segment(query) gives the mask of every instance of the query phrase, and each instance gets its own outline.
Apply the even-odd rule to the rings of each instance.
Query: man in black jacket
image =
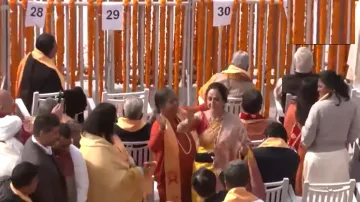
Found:
[[[0,179],[0,202],[27,202],[31,201],[29,197],[30,194],[34,193],[37,187],[38,181],[38,167],[28,162],[22,162],[13,169],[11,177],[7,176]]]

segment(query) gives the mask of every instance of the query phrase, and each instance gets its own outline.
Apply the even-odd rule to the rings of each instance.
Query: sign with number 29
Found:
[[[231,21],[231,17],[233,1],[221,0],[215,0],[214,2],[213,17],[214,15],[213,21],[213,25],[214,27],[218,26],[222,26],[229,25]]]
[[[45,23],[46,13],[46,2],[28,1],[26,12],[25,21],[25,27],[36,26],[43,28]]]
[[[123,12],[123,4],[119,2],[104,2],[102,5],[102,29],[105,30],[122,30]]]

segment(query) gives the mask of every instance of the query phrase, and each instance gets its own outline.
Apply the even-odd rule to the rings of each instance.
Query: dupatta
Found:
[[[181,202],[181,186],[180,177],[181,179],[180,171],[179,150],[178,141],[176,137],[176,133],[172,127],[169,121],[163,115],[162,117],[166,122],[166,126],[164,132],[164,162],[168,162],[164,164],[165,177],[166,189],[166,200],[174,202]],[[190,131],[192,132],[187,133],[188,138],[192,138],[195,143],[197,142],[197,133],[194,131]],[[180,120],[180,121],[185,119],[185,116],[183,110],[179,109],[177,116]],[[195,147],[196,145],[191,145]]]
[[[18,68],[17,72],[16,91],[16,97],[19,97],[19,93],[21,82],[23,76],[23,72],[26,65],[27,60],[30,54],[31,54],[34,59],[39,62],[45,65],[49,68],[55,70],[61,82],[63,89],[65,89],[65,80],[63,75],[57,68],[55,64],[52,59],[49,58],[45,55],[39,50],[35,48],[32,52],[26,55],[21,61]]]

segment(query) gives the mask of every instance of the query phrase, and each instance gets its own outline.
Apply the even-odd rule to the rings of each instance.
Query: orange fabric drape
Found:
[[[48,0],[47,3],[46,10],[45,27],[45,32],[48,33],[52,33],[51,24],[52,20],[53,6],[54,0]]]
[[[88,96],[91,97],[92,97],[92,86],[93,68],[93,57],[94,45],[93,41],[94,37],[94,21],[93,17],[88,17],[88,52],[88,56],[87,60],[88,64],[88,88]],[[94,16],[94,5],[93,7],[94,0],[88,0],[88,16]]]
[[[123,11],[123,45],[122,43],[123,49],[123,54],[122,67],[123,85],[123,91],[125,92],[127,91],[128,83],[126,83],[126,75],[129,73],[127,72],[126,71],[126,54],[129,54],[126,49],[127,43],[130,43],[127,40],[127,35],[126,31],[128,28],[128,12],[130,12],[129,1],[130,0],[124,0]]]
[[[201,0],[197,2],[197,6],[198,18],[196,24],[197,45],[196,56],[197,54],[196,69],[197,67],[196,77],[197,85],[196,83],[197,88],[196,93],[197,91],[197,97],[199,96],[198,92],[200,89],[203,83],[202,73],[203,71],[203,58],[204,30],[205,21],[204,20],[205,13],[204,4],[204,0]]]
[[[158,88],[161,89],[165,87],[164,82],[164,73],[165,51],[165,26],[166,4],[166,0],[160,0],[160,13],[159,36],[159,61],[158,59],[159,65],[159,71]]]
[[[146,88],[149,88],[150,86],[150,77],[151,59],[151,32],[150,34],[151,26],[151,0],[146,0],[145,13],[145,81]]]
[[[294,17],[294,23],[292,28],[294,33],[293,32],[292,43],[295,44],[304,44],[305,40],[304,41],[305,31],[305,27],[304,23],[305,15],[305,1],[297,0],[292,2],[296,3],[295,4]]]
[[[56,61],[57,69],[62,72],[64,60],[64,37],[65,39],[64,32],[64,8],[62,4],[62,0],[56,0],[56,12],[57,16],[56,23],[56,34],[57,48],[57,52]]]
[[[68,36],[70,47],[68,47],[69,55],[70,55],[69,60],[69,71],[68,73],[70,77],[69,85],[71,89],[72,88],[75,87],[75,71],[77,67],[77,57],[73,57],[77,55],[76,52],[76,45],[75,45],[77,41],[76,36],[76,13],[75,0],[70,0],[69,5],[69,34],[68,32],[69,38]],[[93,80],[89,80],[89,83],[93,82],[91,81]]]
[[[320,9],[319,12],[319,41],[316,43],[324,44],[329,43],[326,40],[326,35],[327,17],[327,0],[320,0],[319,9]]]
[[[33,27],[24,27],[23,30],[24,38],[26,42],[25,45],[25,55],[29,53],[33,50],[34,46],[34,31]],[[25,13],[27,6],[27,4],[28,0],[22,0],[22,4],[24,9],[24,13]],[[23,22],[25,22],[25,14],[23,17]]]
[[[272,28],[274,28],[274,0],[270,0],[269,8],[268,21],[267,46],[267,50],[266,61],[265,72],[266,84],[264,104],[264,116],[267,117],[269,116],[270,102],[270,97],[272,86],[271,87],[272,68],[274,57],[276,54],[273,50],[273,46],[274,42],[273,38],[276,31]],[[257,49],[260,50],[262,49]]]
[[[137,58],[138,54],[137,45],[137,28],[138,30],[137,24],[138,18],[137,20],[138,10],[138,0],[133,0],[132,19],[132,60],[131,64],[132,70],[132,91],[135,92],[137,88],[138,79],[137,76]]]
[[[207,15],[207,21],[206,30],[207,28],[206,35],[206,46],[205,65],[205,81],[207,81],[211,78],[212,74],[212,70],[211,66],[213,65],[211,60],[212,56],[213,40],[214,42],[213,35],[213,4],[212,0],[208,0],[206,1]]]
[[[328,62],[327,69],[336,71],[337,69],[337,52],[338,50],[337,45],[329,45],[328,58]]]
[[[286,12],[284,8],[283,1],[284,0],[281,0],[280,6],[281,24],[280,44],[280,55],[279,68],[280,66],[279,73],[279,78],[281,78],[284,76],[285,72],[286,53],[286,35],[287,25]]]
[[[19,45],[18,38],[16,37],[10,37],[10,51],[11,49],[10,56],[10,72],[11,90],[11,94],[15,96],[16,86],[16,79],[18,66],[20,62],[21,58],[20,59],[20,54],[18,54],[19,49]],[[10,36],[18,36],[17,23],[18,18],[18,14],[17,1],[15,0],[10,0],[9,3],[10,10],[9,14],[10,20]]]
[[[258,20],[259,18],[257,29],[258,33],[257,44],[258,42],[257,50],[261,50],[263,49],[264,35],[264,22],[265,4],[265,0],[260,0],[259,7]],[[262,74],[263,68],[262,64],[263,56],[262,51],[258,51],[257,56],[257,69],[258,67],[257,75],[256,88],[259,90],[261,87],[262,79]]]
[[[238,8],[238,0],[234,0],[232,8],[231,22],[229,28],[229,32],[228,49],[228,64],[232,63],[231,62],[234,51],[234,49],[235,33],[236,19]]]
[[[241,12],[239,15],[241,16],[240,25],[239,23],[240,30],[238,48],[240,50],[246,51],[248,50],[247,46],[248,40],[248,18],[249,14],[252,15],[252,13],[250,14],[248,10],[249,8],[248,3],[247,5],[247,0],[241,0]]]
[[[174,90],[178,95],[179,91],[179,63],[181,59],[181,54],[182,50],[180,49],[181,39],[180,35],[181,29],[180,25],[181,21],[181,8],[182,0],[176,0],[175,13],[175,27],[174,40],[175,44],[174,55],[174,71],[173,69],[174,74],[173,81],[174,86]]]
[[[99,88],[98,95],[99,100],[102,100],[102,94],[104,87],[104,44],[104,32],[102,29],[102,0],[97,0],[98,12],[98,16],[97,14],[98,20],[98,29],[97,27],[99,34],[98,43],[99,51],[98,70],[99,74],[98,76],[98,80],[97,87]]]

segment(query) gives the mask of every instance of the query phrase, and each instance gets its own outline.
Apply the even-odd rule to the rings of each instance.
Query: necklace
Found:
[[[186,136],[188,140],[189,144],[189,151],[185,151],[184,147],[182,145],[179,141],[177,137],[176,136],[176,140],[178,144],[184,153],[186,155],[190,154],[190,153],[192,149],[192,145],[191,140],[188,134],[189,133],[185,133]],[[180,121],[179,119],[178,121]]]
[[[190,154],[190,153],[192,149],[192,145],[191,140],[188,134],[186,132],[185,134],[188,140],[189,144],[189,151],[185,151],[184,147],[183,147],[177,138],[176,139],[178,144],[182,150],[185,154],[186,155]]]

